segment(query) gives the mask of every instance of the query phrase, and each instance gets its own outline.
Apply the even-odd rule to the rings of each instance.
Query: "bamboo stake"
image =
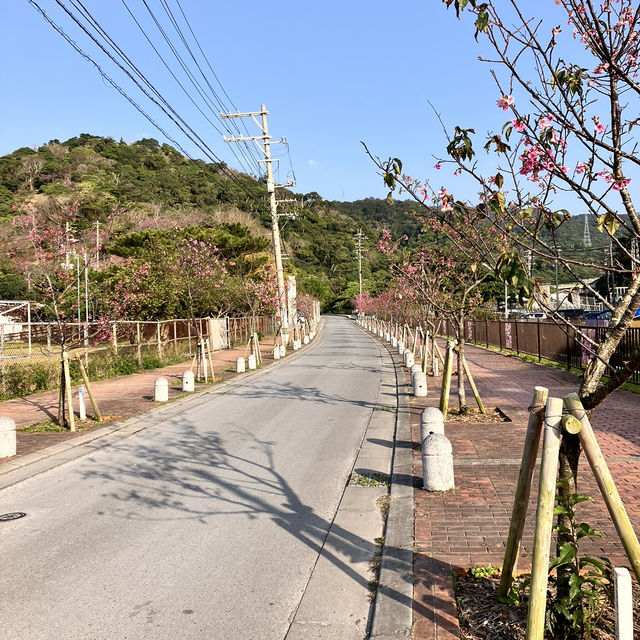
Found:
[[[212,351],[209,344],[207,350],[208,358],[210,366],[211,378],[213,384],[215,381],[215,376],[212,357]]]
[[[443,377],[439,407],[446,422],[451,381],[452,377],[453,361],[453,350],[454,346],[452,341],[447,341],[446,356],[444,366]]]
[[[200,340],[200,354],[204,376],[205,383],[208,383],[208,377],[207,364],[205,350],[205,345],[204,340],[202,337]]]
[[[564,402],[568,411],[581,422],[581,428],[578,434],[579,439],[615,526],[636,577],[640,582],[640,547],[638,540],[598,443],[587,415],[577,394],[573,393],[565,397]]]
[[[506,547],[498,593],[499,598],[505,598],[511,588],[517,564],[530,494],[533,474],[542,431],[545,404],[548,396],[548,389],[541,387],[535,387],[529,417],[523,453],[515,495]]]
[[[546,407],[538,501],[537,505],[532,562],[530,593],[526,633],[526,640],[543,640],[544,633],[550,547],[556,491],[556,483],[559,451],[561,438],[560,429],[563,405],[560,398],[548,398]]]
[[[75,424],[75,417],[73,407],[71,388],[71,384],[68,358],[68,354],[65,350],[62,355],[63,361],[63,365],[66,401],[68,413],[69,430],[73,432],[76,431]]]
[[[83,363],[79,357],[77,360],[79,365],[80,370],[86,390],[87,390],[94,413],[94,416],[97,422],[101,422],[102,418],[101,414],[91,388],[90,382]]]
[[[418,327],[416,327],[415,332],[415,334],[413,338],[412,354],[415,357],[417,343],[418,333]]]
[[[65,401],[65,386],[64,367],[61,359],[60,371],[59,388],[59,395],[58,408],[57,421],[60,426],[64,427],[65,423],[65,411],[64,407]]]
[[[473,393],[477,404],[481,414],[486,415],[486,412],[479,394],[473,378],[470,372],[466,359],[463,355],[462,361],[464,372],[468,380]]]
[[[426,334],[421,330],[423,341],[423,353],[422,368],[422,372],[426,375],[427,373],[428,365],[429,347],[428,349],[429,341],[429,333],[427,330]]]

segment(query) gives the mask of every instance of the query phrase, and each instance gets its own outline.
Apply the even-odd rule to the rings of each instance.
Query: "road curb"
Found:
[[[397,356],[385,342],[375,340],[384,345],[394,365],[397,389],[396,421],[392,468],[390,495],[391,500],[385,530],[385,540],[382,552],[382,559],[372,619],[370,640],[386,640],[411,637],[413,618],[412,608],[413,598],[413,559],[414,515],[412,461],[412,447],[397,447],[398,442],[411,442],[409,395],[402,368]]]

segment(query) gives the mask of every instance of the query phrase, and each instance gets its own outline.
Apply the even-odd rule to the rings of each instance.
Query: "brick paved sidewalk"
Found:
[[[499,407],[512,422],[493,423],[447,424],[444,430],[453,447],[456,490],[450,493],[429,493],[423,490],[420,451],[414,450],[415,545],[414,640],[448,640],[459,637],[452,587],[451,569],[486,565],[501,566],[508,532],[528,416],[526,409],[531,403],[534,386],[548,387],[550,396],[561,397],[577,390],[579,378],[575,375],[467,345],[464,352],[486,408]],[[640,395],[618,390],[592,416],[593,427],[636,532],[640,529]],[[604,533],[605,539],[583,545],[583,550],[593,555],[606,555],[618,566],[630,566],[589,468],[582,456],[579,475],[579,490],[595,499],[577,513],[579,517]],[[414,443],[420,443],[419,431],[420,413],[425,406],[438,406],[440,379],[428,378],[429,397],[412,399],[412,434]],[[518,569],[530,569],[537,488],[537,476],[533,485]],[[455,376],[449,407],[457,404]],[[470,394],[470,407],[474,397]]]
[[[91,421],[89,426],[72,433],[68,431],[26,433],[19,430],[20,427],[45,421],[57,415],[58,390],[31,395],[0,403],[0,416],[13,418],[18,428],[17,437],[17,456],[9,458],[0,459],[0,465],[65,441],[81,436],[116,421],[131,417],[153,408],[154,382],[158,376],[165,376],[169,381],[169,400],[175,399],[182,394],[180,382],[182,373],[191,366],[191,361],[181,363],[161,368],[94,382],[91,386],[101,413],[106,419],[99,424]],[[245,346],[232,349],[214,352],[211,356],[217,382],[235,376],[236,358],[245,355]],[[262,357],[265,365],[272,364],[274,337],[267,337],[260,344]],[[73,387],[73,395],[77,418],[77,387]],[[92,408],[87,396],[87,413],[89,417],[93,416]],[[209,386],[197,383],[196,390]]]

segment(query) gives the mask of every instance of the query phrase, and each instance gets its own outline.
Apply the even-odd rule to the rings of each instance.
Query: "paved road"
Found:
[[[153,427],[0,492],[0,512],[24,511],[28,517],[0,524],[2,637],[9,639],[195,638],[284,639],[326,538],[375,405],[381,381],[382,359],[377,345],[345,319],[329,318],[317,344],[292,362],[231,387],[223,395],[194,397],[177,416],[160,419]],[[337,530],[341,558],[371,543]]]

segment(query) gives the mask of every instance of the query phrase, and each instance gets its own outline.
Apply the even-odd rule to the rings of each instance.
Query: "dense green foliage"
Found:
[[[36,149],[22,148],[0,158],[0,224],[7,225],[26,200],[54,212],[59,203],[79,201],[77,228],[73,232],[89,234],[97,223],[108,232],[106,255],[129,261],[148,257],[164,239],[187,236],[217,245],[222,259],[236,261],[238,278],[248,275],[268,263],[270,219],[264,183],[219,164],[190,161],[171,146],[149,138],[131,143],[83,133],[62,143],[55,139]],[[372,198],[351,202],[324,201],[316,192],[302,195],[285,191],[277,196],[298,199],[297,218],[280,220],[286,271],[297,276],[299,292],[318,296],[325,312],[347,311],[358,292],[358,263],[353,236],[360,228],[364,234],[362,261],[362,287],[374,295],[385,289],[389,280],[388,263],[375,247],[383,227],[410,247],[417,242],[439,242],[431,233],[420,236],[422,224],[414,202],[398,200],[394,204]],[[593,248],[589,254],[582,253],[583,217],[576,217],[563,223],[562,242],[567,252],[602,260],[601,235],[592,227]],[[25,279],[8,260],[0,263],[0,299],[24,298],[28,293]],[[534,262],[534,277],[551,282],[554,274],[553,265]],[[26,243],[8,226],[4,226],[12,250],[20,252]],[[155,314],[179,312],[179,300],[172,304],[155,306]],[[118,276],[112,261],[111,269],[100,276],[103,283]],[[561,273],[560,280],[568,279],[568,275]]]

